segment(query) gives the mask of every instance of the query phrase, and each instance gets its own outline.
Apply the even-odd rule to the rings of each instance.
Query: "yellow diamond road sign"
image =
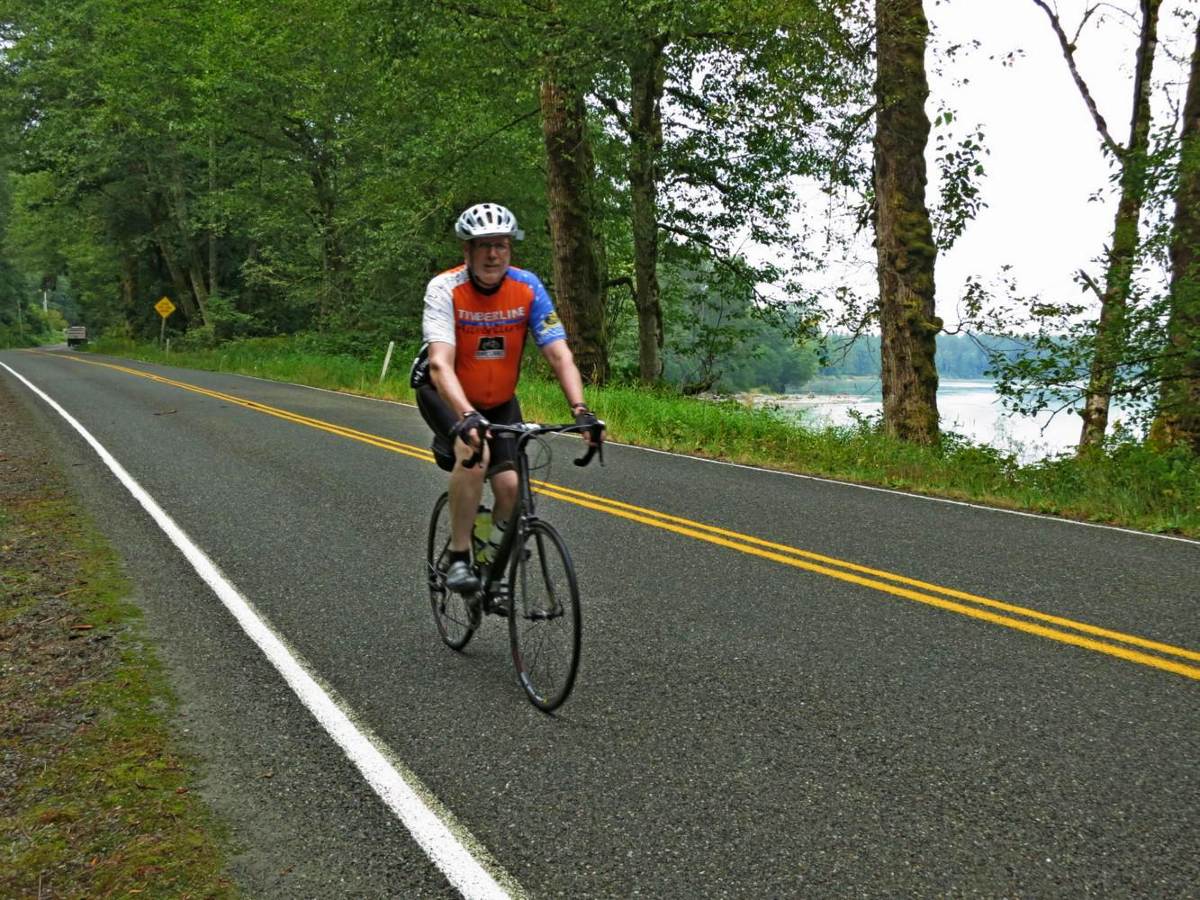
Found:
[[[165,319],[175,311],[176,307],[165,295],[155,305],[156,311]]]

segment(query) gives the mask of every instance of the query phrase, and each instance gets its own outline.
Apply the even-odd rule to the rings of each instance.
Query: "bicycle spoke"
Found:
[[[445,572],[448,567],[450,538],[450,514],[447,494],[443,494],[436,503],[431,518],[427,549],[427,575],[431,604],[436,624],[443,641],[454,650],[462,650],[470,640],[475,631],[477,624],[463,596],[447,589],[445,585]]]
[[[533,523],[522,544],[529,558],[523,553],[515,567],[514,576],[513,614],[510,619],[510,637],[514,662],[519,678],[531,701],[546,712],[557,708],[569,696],[577,671],[580,641],[580,627],[578,593],[572,564],[560,537],[545,523]]]
[[[546,713],[557,709],[570,695],[577,675],[581,645],[580,600],[573,565],[563,540],[551,526],[533,517],[534,497],[530,485],[530,463],[525,451],[528,440],[550,433],[578,430],[576,425],[550,426],[515,426],[497,425],[493,428],[517,436],[518,509],[512,515],[514,535],[503,559],[492,560],[491,594],[482,600],[468,599],[446,588],[445,581],[449,566],[450,512],[446,493],[434,505],[428,535],[426,577],[435,621],[443,641],[454,650],[463,650],[479,626],[481,612],[507,615],[511,650],[518,678],[530,701]],[[574,462],[585,466],[593,455],[589,453]],[[508,578],[503,577],[497,566],[503,566]]]

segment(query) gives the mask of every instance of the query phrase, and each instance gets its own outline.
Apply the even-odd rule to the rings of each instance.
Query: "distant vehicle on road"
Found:
[[[70,347],[81,345],[87,342],[87,331],[85,326],[70,326],[65,329],[66,344]]]

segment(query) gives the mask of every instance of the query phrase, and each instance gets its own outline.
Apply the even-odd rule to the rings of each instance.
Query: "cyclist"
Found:
[[[413,365],[412,380],[421,414],[434,433],[433,450],[437,465],[450,473],[451,560],[446,579],[447,588],[463,594],[479,590],[480,582],[470,565],[471,533],[486,477],[491,479],[494,498],[492,542],[498,545],[517,500],[514,441],[490,437],[488,424],[517,424],[522,418],[515,392],[525,340],[529,333],[555,373],[577,424],[594,426],[598,421],[584,402],[582,380],[548,293],[535,274],[510,265],[513,241],[524,238],[511,211],[496,203],[481,203],[464,210],[455,223],[455,236],[462,242],[464,263],[434,277],[426,288],[423,321],[424,347]],[[478,453],[479,464],[468,465]],[[584,440],[593,441],[589,430]]]

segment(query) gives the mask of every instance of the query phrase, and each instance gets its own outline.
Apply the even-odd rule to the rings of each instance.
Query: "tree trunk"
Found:
[[[1127,308],[1139,237],[1139,220],[1144,198],[1151,118],[1150,102],[1152,69],[1157,41],[1157,28],[1160,0],[1141,0],[1142,21],[1134,84],[1134,98],[1129,143],[1120,153],[1121,173],[1121,191],[1106,269],[1105,284],[1084,406],[1080,413],[1083,420],[1079,445],[1080,452],[1102,445],[1107,428],[1112,389],[1117,369],[1121,363],[1127,340]]]
[[[1172,274],[1167,332],[1168,339],[1164,354],[1158,414],[1150,436],[1160,446],[1187,446],[1200,455],[1200,25],[1198,21],[1195,47],[1184,108],[1174,227],[1171,248]]]
[[[577,365],[586,382],[602,385],[608,378],[608,351],[606,321],[606,281],[602,243],[598,241],[594,230],[595,208],[592,200],[594,185],[594,164],[586,131],[587,121],[583,95],[556,82],[552,74],[544,80],[541,89],[541,108],[548,167],[547,182],[550,230],[553,252],[553,276],[557,303]]]
[[[215,224],[212,220],[213,213],[210,208],[210,220],[208,230],[208,282],[210,293],[214,295],[219,294],[218,269],[218,250]],[[216,189],[216,158],[215,137],[210,125],[208,144],[208,191],[210,204],[215,203]]]
[[[151,196],[146,198],[146,208],[159,254],[166,267],[175,291],[175,300],[190,324],[197,318],[197,307],[183,267],[179,263],[170,240],[166,236],[157,196]]]
[[[119,276],[120,292],[120,300],[119,309],[122,320],[128,323],[135,321],[140,317],[138,313],[138,288],[139,256],[138,251],[128,244],[124,244],[119,248],[120,272]]]
[[[663,327],[657,276],[658,227],[657,193],[658,162],[663,142],[660,104],[664,88],[663,54],[668,38],[664,35],[644,40],[630,58],[631,91],[629,172],[632,206],[632,224],[635,264],[635,300],[639,325],[639,373],[641,382],[648,384],[659,382],[662,372]]]
[[[209,291],[205,281],[203,261],[200,249],[193,237],[183,176],[179,165],[175,164],[172,169],[172,174],[169,192],[169,211],[174,217],[174,224],[183,246],[187,279],[205,325],[212,325],[208,312],[208,302]]]
[[[136,315],[138,259],[137,255],[126,248],[121,256],[121,272],[120,277],[122,308],[122,313],[126,321],[133,321]]]
[[[189,245],[188,262],[189,262],[188,275],[193,294],[196,298],[202,316],[206,324],[210,324],[208,313],[208,292],[205,280],[201,257],[195,245]]]
[[[338,197],[333,179],[334,161],[318,148],[308,171],[314,189],[317,218],[321,236],[323,284],[319,303],[319,320],[321,327],[329,327],[335,312],[344,312],[343,306],[349,294],[346,282],[346,257],[337,216]],[[332,140],[332,135],[326,135],[325,140]]]
[[[936,255],[929,214],[925,202],[926,178],[925,150],[931,126],[924,108],[929,93],[924,58],[929,29],[920,0],[875,0],[878,58],[875,89],[878,108],[874,152],[875,213],[880,306],[883,406],[885,431],[903,440],[930,445],[938,440],[936,336],[943,326],[934,309],[934,274]]]
[[[194,322],[197,318],[198,312],[192,291],[189,285],[184,271],[180,266],[172,248],[169,242],[159,235],[157,241],[159,252],[167,268],[174,286],[176,297],[185,317],[189,323]],[[204,320],[203,311],[199,310],[199,318],[203,324],[207,324]]]
[[[154,162],[147,158],[145,162],[148,184],[146,207],[160,254],[167,268],[176,292],[175,300],[190,324],[198,315],[204,325],[210,325],[207,309],[207,293],[196,247],[190,233],[182,174],[177,164],[169,163],[173,169],[166,181],[156,178]],[[172,233],[177,234],[183,249],[183,260],[176,254],[175,245],[171,238]]]

